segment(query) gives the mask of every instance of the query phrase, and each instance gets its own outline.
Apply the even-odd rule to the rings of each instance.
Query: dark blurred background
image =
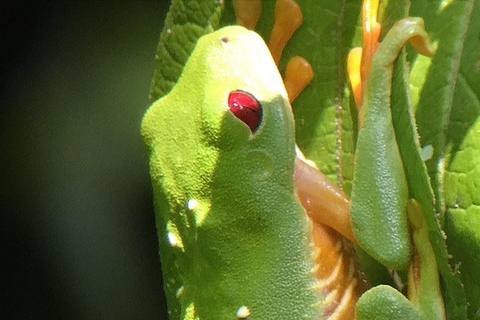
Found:
[[[154,53],[169,1],[93,2],[37,2],[11,1],[0,5],[0,95],[0,237],[1,241],[0,272],[0,317],[4,319],[166,319],[147,161],[139,132],[141,118],[148,104],[148,94],[153,68]]]

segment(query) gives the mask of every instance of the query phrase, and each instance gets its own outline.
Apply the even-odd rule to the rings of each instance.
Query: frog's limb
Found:
[[[408,201],[407,209],[409,224],[411,228],[412,236],[412,240],[414,247],[410,266],[408,279],[408,299],[392,287],[382,285],[371,289],[362,295],[358,301],[356,306],[357,320],[370,319],[390,319],[394,320],[427,319],[441,320],[446,319],[444,305],[439,283],[438,271],[435,257],[429,237],[429,231],[419,204],[413,199]]]
[[[318,282],[316,286],[317,290],[323,293],[326,298],[321,304],[323,309],[321,319],[353,319],[354,315],[356,302],[361,294],[366,288],[366,282],[356,266],[356,257],[352,245],[345,237],[353,237],[348,211],[348,196],[317,169],[312,165],[307,164],[301,151],[297,148],[297,157],[295,161],[294,180],[296,192],[310,219],[312,227],[313,247],[312,259],[315,265],[314,272]],[[343,230],[344,235],[340,234]]]
[[[270,34],[269,48],[273,57],[275,62],[278,64],[285,46],[295,31],[301,24],[303,19],[301,10],[294,0],[277,0],[275,7],[275,20],[271,35]],[[297,56],[290,59],[286,66],[284,83],[291,103],[313,79],[313,69],[305,58]],[[233,2],[237,23],[251,30],[255,29],[255,27],[260,17],[262,4],[260,0],[234,0]]]
[[[313,70],[311,66],[306,59],[300,56],[292,57],[287,64],[285,72],[284,84],[290,101],[291,102],[296,98],[311,81],[313,78]]]
[[[350,240],[355,242],[352,230],[349,212],[349,200],[347,195],[336,185],[331,182],[323,173],[307,164],[297,157],[295,161],[294,180],[297,193],[299,198],[311,219],[318,223],[326,225],[334,229]]]
[[[356,305],[356,320],[383,320],[387,319],[392,320],[409,320],[426,319],[414,306],[408,299],[395,289],[386,285],[380,285],[367,291],[361,296]]]
[[[346,239],[334,230],[327,226],[312,222],[312,231],[314,250],[312,255],[315,265],[314,273],[317,279],[316,289],[324,294],[325,300],[321,302],[322,308],[322,315],[321,319],[354,319],[356,302],[365,288],[365,282],[356,267],[356,260],[354,251],[350,244]]]
[[[365,88],[362,108],[360,112],[360,119],[363,124],[358,135],[351,203],[351,215],[353,231],[361,247],[378,261],[392,269],[398,270],[407,267],[410,257],[411,247],[406,214],[406,207],[408,192],[404,169],[397,144],[391,116],[390,103],[391,84],[393,69],[393,64],[401,49],[409,40],[414,39],[416,46],[421,48],[423,53],[431,53],[428,42],[428,36],[423,26],[423,20],[419,18],[406,18],[396,23],[389,32],[373,56],[370,68],[369,79]]]
[[[233,0],[233,5],[235,12],[236,19],[236,23],[250,30],[254,30],[258,22],[261,15],[262,8],[262,4],[261,0]]]
[[[425,315],[427,319],[445,319],[445,313],[444,304],[440,288],[437,264],[429,237],[429,231],[419,204],[413,199],[408,202],[407,209],[414,247],[414,251],[409,271],[408,288],[408,299]]]
[[[379,0],[364,0],[362,7],[362,22],[363,38],[361,62],[361,66],[360,70],[362,82],[362,91],[364,91],[367,84],[370,73],[370,65],[371,65],[373,56],[378,48],[378,40],[380,35],[381,27],[377,21],[377,17],[379,2]]]
[[[369,74],[371,61],[374,54],[378,47],[378,43],[381,27],[377,20],[378,5],[380,1],[376,0],[364,0],[362,7],[362,19],[363,41],[362,48],[353,48],[349,53],[347,60],[347,69],[357,109],[360,110],[363,102],[363,92],[367,82]]]
[[[349,214],[349,203],[348,196],[336,185],[326,178],[320,171],[301,160],[297,148],[297,157],[295,161],[294,180],[296,192],[312,223],[313,251],[312,258],[315,264],[314,272],[318,282],[316,288],[326,296],[325,300],[322,304],[323,310],[321,319],[354,319],[355,304],[361,294],[366,288],[366,284],[356,265],[356,257],[350,242],[345,238],[354,241]]]
[[[361,66],[362,48],[358,47],[352,49],[349,53],[347,59],[347,71],[352,89],[353,94],[356,106],[358,110],[360,110],[362,101],[362,85],[360,71]]]
[[[271,32],[268,44],[269,49],[276,64],[278,64],[285,46],[297,28],[301,25],[303,18],[301,10],[297,3],[293,0],[277,0],[276,2],[274,14],[274,25]]]

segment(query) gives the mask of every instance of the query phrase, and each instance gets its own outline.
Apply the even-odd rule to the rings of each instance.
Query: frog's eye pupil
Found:
[[[237,118],[241,120],[248,125],[252,132],[255,132],[258,128],[260,124],[262,117],[262,109],[261,105],[257,99],[251,94],[241,90],[237,90],[230,93],[228,99],[228,103],[230,110]]]

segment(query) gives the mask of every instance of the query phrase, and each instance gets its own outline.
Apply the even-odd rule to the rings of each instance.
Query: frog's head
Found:
[[[261,37],[254,32],[238,26],[229,26],[200,38],[177,83],[170,93],[153,104],[146,114],[142,124],[142,134],[151,151],[156,154],[151,156],[152,166],[157,161],[162,161],[162,166],[168,166],[172,171],[176,168],[182,168],[181,173],[173,173],[178,178],[182,175],[204,179],[204,175],[212,172],[216,162],[222,153],[233,153],[231,157],[247,157],[241,166],[250,163],[260,176],[269,176],[275,172],[281,172],[284,179],[291,179],[291,172],[293,168],[294,150],[293,119],[285,88],[281,77],[267,47]]]

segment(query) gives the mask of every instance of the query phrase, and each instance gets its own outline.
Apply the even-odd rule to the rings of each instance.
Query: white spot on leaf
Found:
[[[251,314],[251,313],[248,307],[244,306],[242,306],[238,308],[236,312],[236,315],[238,319],[244,319],[248,318]]]
[[[166,228],[167,233],[166,234],[167,240],[171,246],[175,248],[180,248],[183,252],[184,248],[182,240],[182,239],[178,230],[176,226],[172,221],[168,221],[167,224]]]
[[[198,201],[194,199],[190,199],[189,201],[188,199],[187,206],[188,210],[192,210],[191,211],[197,208],[198,204]]]
[[[181,296],[184,290],[184,286],[179,287],[176,291],[176,296],[177,298]]]
[[[421,150],[421,157],[423,161],[427,161],[431,159],[433,155],[433,152],[434,150],[432,145],[426,145],[428,146],[424,146]]]
[[[167,233],[167,238],[171,246],[176,247],[178,246],[178,240],[176,236],[172,233]]]

